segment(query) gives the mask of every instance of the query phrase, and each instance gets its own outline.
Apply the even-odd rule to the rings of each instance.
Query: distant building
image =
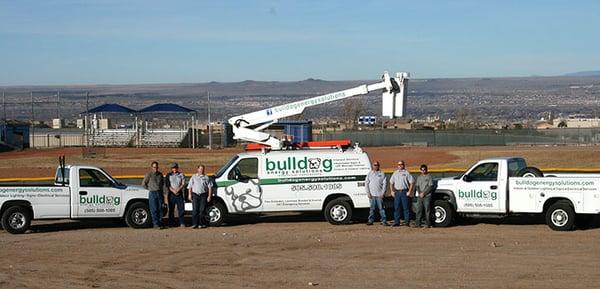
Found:
[[[562,119],[554,120],[554,127],[555,127],[564,128],[562,127],[571,128],[599,128],[600,126],[600,118],[565,118],[567,119]]]

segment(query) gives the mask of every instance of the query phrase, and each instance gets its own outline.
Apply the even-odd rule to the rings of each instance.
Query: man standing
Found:
[[[390,179],[391,194],[394,198],[394,222],[393,226],[398,227],[400,224],[400,206],[402,206],[402,210],[403,212],[405,225],[410,227],[410,193],[412,192],[414,184],[414,179],[411,175],[405,168],[405,162],[401,160],[398,163],[398,169],[392,175]]]
[[[430,210],[432,191],[434,187],[432,176],[428,173],[428,169],[427,165],[423,164],[420,167],[421,175],[418,177],[416,182],[417,204],[416,220],[415,222],[417,227],[421,227],[421,223],[423,218],[423,210],[425,213],[426,225],[429,229],[431,226],[431,214]]]
[[[168,218],[170,226],[176,226],[174,218],[174,210],[177,206],[178,219],[179,223],[179,227],[185,227],[184,216],[184,206],[185,202],[183,193],[183,189],[185,185],[185,177],[183,173],[179,171],[178,163],[171,164],[171,172],[169,172],[165,178],[166,185],[168,197]]]
[[[163,175],[159,170],[159,166],[158,162],[154,161],[151,165],[152,170],[146,174],[143,180],[142,185],[145,189],[149,190],[149,194],[148,199],[149,203],[149,207],[152,219],[153,227],[159,229],[163,229],[162,220],[162,210],[164,202],[164,196],[163,192],[164,184],[164,179]]]
[[[192,228],[197,229],[199,225],[202,228],[206,228],[205,211],[207,203],[211,202],[212,192],[212,182],[210,178],[203,173],[205,169],[204,165],[200,165],[197,169],[197,173],[193,175],[190,179],[188,186],[189,198],[191,198],[193,207],[192,220],[193,225]]]
[[[388,226],[386,219],[385,211],[383,205],[383,201],[384,195],[386,191],[386,178],[384,173],[380,169],[380,165],[378,161],[373,162],[373,169],[368,174],[365,181],[365,186],[366,190],[370,203],[370,210],[367,225],[372,225],[374,221],[375,217],[375,213],[376,207],[379,211],[382,226]]]

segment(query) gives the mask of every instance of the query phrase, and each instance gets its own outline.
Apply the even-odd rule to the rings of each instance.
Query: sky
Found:
[[[600,1],[469,1],[465,0],[441,1],[308,1],[133,1],[117,0],[95,1],[57,0],[34,1],[24,0],[0,0],[0,85],[122,84],[129,83],[187,83],[217,81],[269,80],[288,81],[316,78],[330,80],[378,79],[383,71],[409,71],[414,78],[499,77],[539,75],[548,76],[586,70],[600,70]]]

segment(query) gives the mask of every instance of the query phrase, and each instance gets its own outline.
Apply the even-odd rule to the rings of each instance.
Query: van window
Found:
[[[258,158],[247,158],[239,161],[236,165],[230,172],[228,176],[228,179],[258,179]]]
[[[90,169],[80,169],[79,172],[80,187],[111,187],[113,184],[111,180],[98,170]]]
[[[497,180],[498,172],[498,163],[493,162],[495,163],[484,163],[479,165],[471,171],[468,175],[469,178],[473,181],[495,181]]]

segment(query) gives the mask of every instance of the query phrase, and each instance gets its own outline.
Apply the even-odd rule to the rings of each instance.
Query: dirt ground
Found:
[[[159,230],[121,227],[112,222],[88,222],[62,221],[35,223],[31,234],[12,235],[0,230],[0,288],[312,288],[597,288],[600,283],[600,228],[556,233],[537,221],[509,220],[431,229],[366,226],[362,223],[342,226],[333,226],[312,215],[278,215],[248,218],[236,221],[228,226],[198,230],[188,228]]]
[[[187,174],[193,173],[197,164],[205,164],[209,173],[215,172],[235,154],[243,150],[238,148],[212,150],[202,149],[136,148],[107,148],[104,154],[97,158],[82,158],[82,148],[65,148],[61,149],[33,150],[0,153],[0,178],[29,177],[53,177],[59,155],[66,155],[67,163],[86,164],[103,167],[112,174],[117,176],[130,175],[143,175],[147,170],[151,161],[156,160],[163,164],[163,170],[167,169],[167,165],[176,161]],[[402,159],[407,162],[409,169],[417,169],[420,164],[425,163],[432,169],[454,168],[463,169],[468,167],[479,159],[500,156],[521,156],[526,158],[531,165],[543,168],[600,168],[600,147],[596,146],[513,146],[491,147],[415,147],[395,146],[393,147],[364,147],[371,159],[381,161],[383,169],[395,169],[397,161]]]
[[[23,235],[12,235],[0,230],[0,288],[311,288],[600,288],[600,226],[572,232],[554,232],[539,220],[512,219],[463,224],[455,227],[426,229],[373,226],[368,227],[361,223],[344,226],[334,226],[324,222],[319,214],[291,214],[239,218],[226,226],[202,230],[182,229],[156,230],[152,229],[134,230],[111,221],[34,221],[32,231]],[[186,172],[191,172],[197,163],[205,163],[211,173],[239,150],[143,149],[107,149],[105,158],[82,159],[81,149],[33,150],[0,154],[0,178],[51,176],[59,154],[66,154],[68,162],[102,166],[115,175],[143,174],[151,160],[157,160],[164,164],[177,161]],[[600,149],[593,147],[387,147],[365,149],[373,160],[379,160],[387,170],[394,168],[397,160],[404,159],[413,170],[421,163],[427,163],[432,168],[464,168],[483,157],[514,155],[526,157],[532,165],[540,167],[565,167],[598,168],[600,163]]]

